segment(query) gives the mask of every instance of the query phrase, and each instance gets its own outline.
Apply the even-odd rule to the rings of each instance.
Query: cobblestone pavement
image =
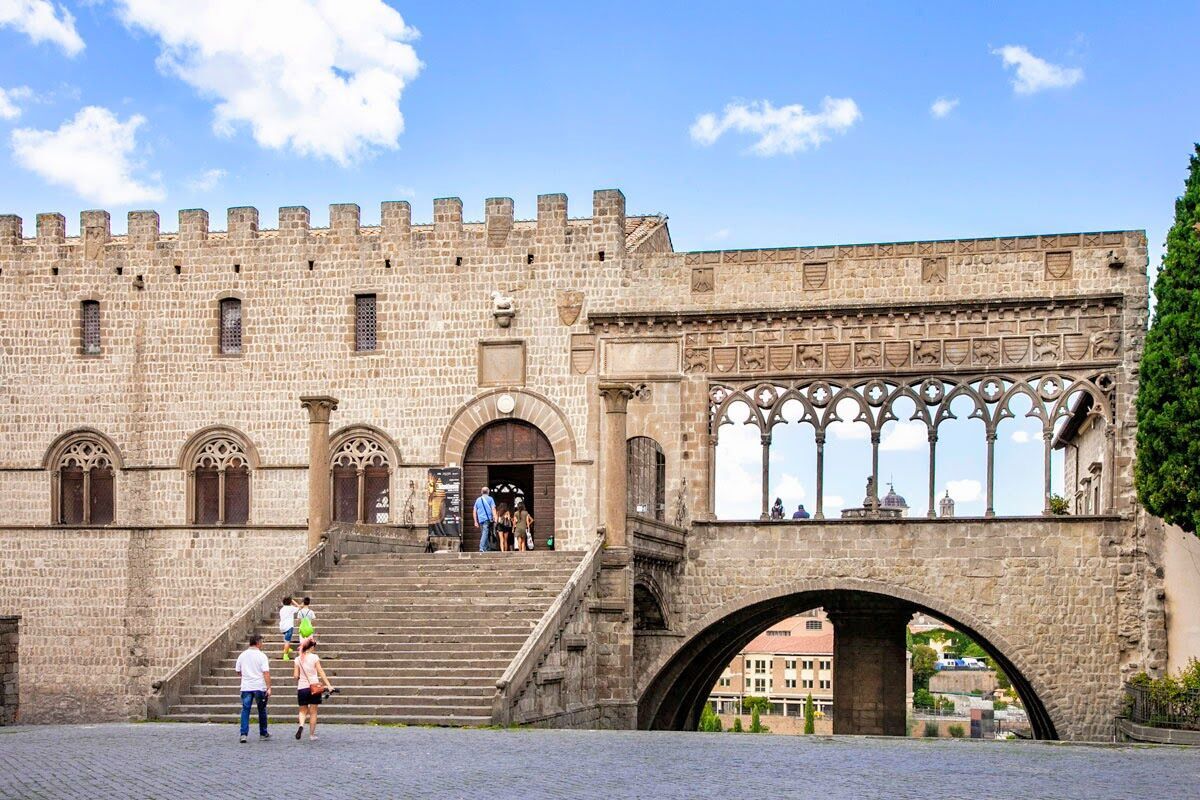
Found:
[[[294,726],[273,725],[273,739],[238,745],[235,726],[180,724],[117,724],[0,729],[0,798],[167,798],[174,800],[271,797],[338,798],[604,798],[789,797],[828,800],[881,798],[998,797],[1102,800],[1106,798],[1200,798],[1200,751],[1185,748],[1064,745],[1056,743],[732,735],[728,734],[399,728],[329,725],[315,742],[293,740]]]

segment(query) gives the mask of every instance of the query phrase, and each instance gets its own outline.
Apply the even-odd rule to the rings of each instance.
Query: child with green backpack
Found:
[[[301,648],[306,641],[312,638],[315,632],[315,614],[310,606],[311,598],[306,596],[302,600],[302,604],[296,615]]]

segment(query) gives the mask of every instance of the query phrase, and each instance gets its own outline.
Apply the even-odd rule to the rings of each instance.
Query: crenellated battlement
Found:
[[[484,204],[484,221],[464,221],[462,199],[453,196],[433,200],[431,223],[413,224],[411,205],[406,201],[385,201],[380,206],[380,225],[362,225],[360,206],[350,203],[330,204],[328,227],[312,227],[310,210],[302,206],[279,207],[277,229],[260,228],[260,212],[254,207],[227,208],[225,230],[211,228],[209,211],[201,209],[180,210],[176,232],[163,232],[158,212],[147,210],[129,211],[126,234],[112,234],[111,213],[103,210],[87,210],[80,212],[80,234],[67,236],[65,215],[56,212],[37,214],[35,237],[25,237],[22,217],[0,214],[0,248],[81,246],[88,255],[112,247],[131,247],[215,241],[247,243],[263,239],[282,239],[296,242],[312,237],[351,240],[357,237],[377,237],[399,247],[417,246],[423,243],[451,244],[457,239],[477,239],[491,249],[514,245],[563,244],[569,238],[615,254],[624,252],[627,232],[639,231],[639,241],[646,239],[644,220],[665,225],[665,215],[626,218],[624,195],[618,190],[598,190],[593,195],[592,217],[570,219],[566,195],[560,194],[538,195],[536,219],[515,220],[513,199],[504,197],[488,198]]]

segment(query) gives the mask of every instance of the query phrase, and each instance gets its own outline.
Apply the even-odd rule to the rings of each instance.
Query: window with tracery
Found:
[[[115,506],[114,501],[114,464],[112,455],[104,444],[94,438],[81,438],[70,443],[57,458],[54,475],[57,485],[57,523],[67,525],[103,525],[113,522]]]
[[[219,436],[207,440],[197,451],[192,462],[191,472],[193,505],[192,523],[204,525],[240,525],[248,523],[250,502],[250,463],[243,444],[232,437]]]
[[[242,335],[243,331],[242,316],[242,305],[240,300],[236,298],[223,298],[219,304],[219,350],[221,354],[242,354]]]
[[[386,452],[379,442],[368,436],[351,436],[341,443],[332,455],[332,468],[334,519],[339,522],[386,524],[390,518],[390,463]]]

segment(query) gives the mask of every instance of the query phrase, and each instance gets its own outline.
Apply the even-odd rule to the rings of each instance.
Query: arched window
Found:
[[[83,432],[63,438],[52,451],[51,462],[53,490],[53,516],[55,524],[70,525],[105,525],[113,522],[115,509],[114,494],[114,455],[109,445],[98,436]]]
[[[200,433],[185,449],[185,466],[188,471],[188,514],[190,523],[202,525],[243,525],[248,523],[250,507],[250,473],[255,461],[253,453],[241,436],[235,432],[224,429],[214,429]]]
[[[334,520],[340,522],[385,524],[390,521],[390,464],[386,447],[370,435],[355,433],[344,438],[336,447],[331,457],[333,486]]]
[[[665,456],[660,445],[652,438],[640,436],[630,438],[627,442],[627,511],[661,521],[665,521],[665,501],[666,465]]]

